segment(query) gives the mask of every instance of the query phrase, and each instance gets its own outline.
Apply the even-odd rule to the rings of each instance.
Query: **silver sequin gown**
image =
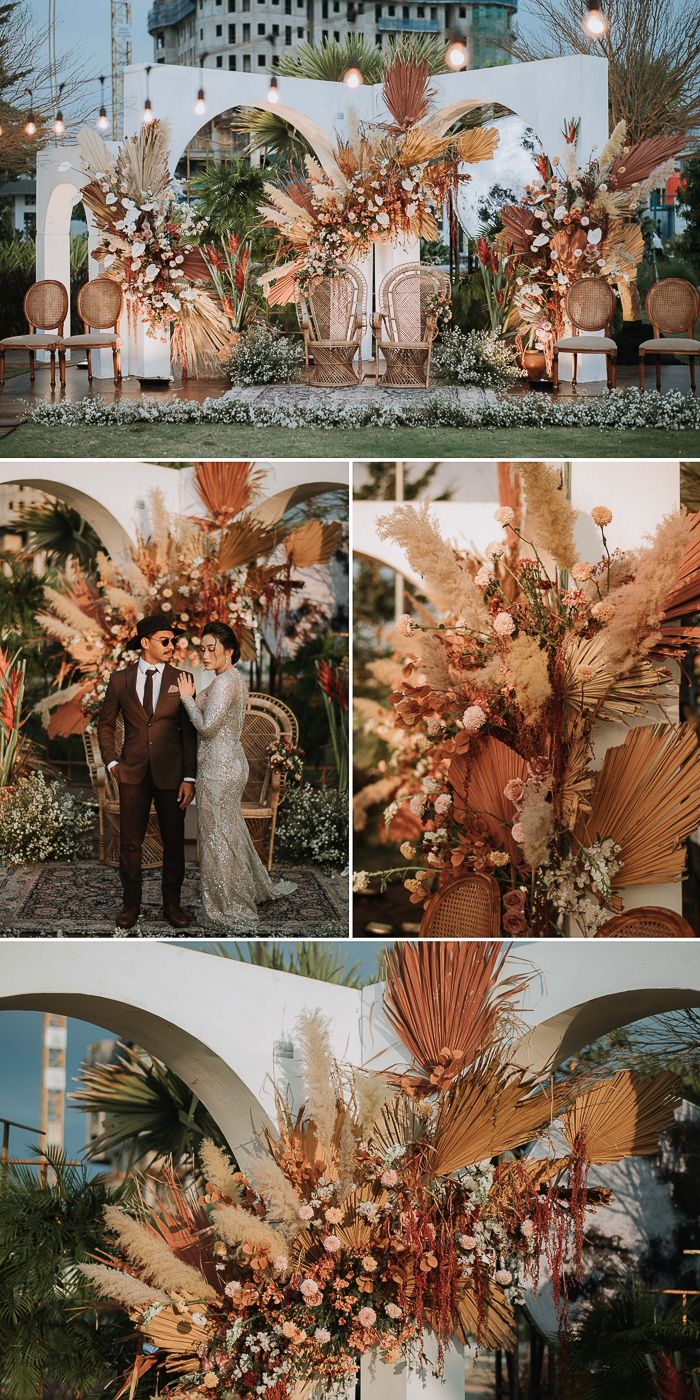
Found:
[[[257,906],[293,892],[297,885],[284,881],[273,882],[255,849],[241,810],[241,803],[249,772],[247,759],[240,741],[247,699],[247,687],[241,675],[233,668],[215,677],[212,683],[194,699],[186,698],[182,702],[199,736],[196,799],[200,847],[201,895],[206,924],[225,929],[233,924],[254,925],[258,923]]]

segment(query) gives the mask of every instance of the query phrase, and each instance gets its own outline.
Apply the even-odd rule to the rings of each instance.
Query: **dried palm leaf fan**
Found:
[[[284,546],[288,564],[293,568],[302,569],[316,565],[329,563],[341,543],[343,531],[340,522],[323,522],[316,520],[306,522],[292,531],[285,541]]]
[[[650,704],[661,705],[672,697],[668,685],[670,672],[654,665],[645,658],[639,659],[621,675],[612,669],[607,656],[605,631],[601,631],[591,637],[579,636],[574,638],[564,654],[561,680],[563,700],[567,707],[575,713],[595,712],[597,720],[623,723],[631,716],[645,714]],[[585,667],[585,679],[579,679],[579,669]]]
[[[250,461],[210,461],[194,463],[193,484],[211,519],[219,526],[223,526],[248,509],[258,500],[265,474],[263,470]]]
[[[685,149],[687,138],[683,132],[675,135],[654,137],[643,141],[630,149],[626,149],[614,162],[609,173],[608,182],[613,188],[627,189],[646,180],[658,167],[675,158]]]
[[[474,1061],[481,1053],[500,1042],[515,1001],[525,985],[526,978],[501,977],[508,946],[497,942],[454,943],[424,941],[415,945],[398,944],[388,952],[384,1002],[387,1018],[423,1073],[398,1076],[402,1086],[412,1085],[417,1092],[433,1093]]]
[[[570,1099],[570,1091],[562,1087],[543,1092],[521,1071],[517,1071],[488,1057],[456,1084],[441,1100],[429,1168],[435,1176],[445,1176],[475,1162],[488,1159],[529,1143],[560,1112],[563,1104]]]
[[[474,755],[457,755],[450,764],[448,780],[454,791],[454,817],[457,822],[464,819],[467,812],[476,814],[499,849],[507,850],[513,864],[522,864],[524,858],[522,848],[513,841],[510,830],[515,816],[513,806],[504,796],[504,788],[511,779],[519,778],[524,782],[527,776],[527,762],[501,741],[490,736],[476,745]]]
[[[685,866],[684,841],[700,823],[700,752],[695,731],[690,725],[674,726],[654,725],[635,728],[627,735],[623,745],[608,750],[594,786],[590,813],[581,818],[576,831],[577,837],[588,847],[600,834],[615,841],[622,849],[622,868],[615,877],[615,887],[680,880]]]
[[[668,596],[662,621],[663,641],[658,649],[662,650],[669,641],[675,648],[691,645],[700,637],[700,628],[682,625],[682,619],[700,611],[700,511],[689,517],[689,532],[687,545],[679,566],[674,586]]]
[[[433,93],[429,87],[430,65],[427,60],[413,62],[397,55],[385,71],[382,92],[385,104],[394,122],[385,128],[391,133],[399,135],[423,120],[428,113]]]
[[[488,1350],[502,1349],[510,1352],[514,1348],[517,1336],[514,1313],[497,1284],[491,1284],[483,1301],[477,1300],[472,1289],[460,1289],[458,1294],[456,1338],[462,1345],[471,1345],[475,1337],[479,1336],[481,1345]]]
[[[278,542],[284,532],[269,527],[256,520],[250,514],[232,522],[222,539],[218,558],[219,568],[224,572],[249,564],[261,556],[269,554]]]
[[[658,1151],[659,1136],[672,1124],[674,1112],[680,1102],[679,1084],[676,1075],[666,1073],[652,1079],[625,1070],[613,1078],[596,1085],[578,1097],[573,1107],[563,1118],[564,1132],[573,1152],[582,1141],[585,1155],[590,1162],[600,1164],[617,1162],[629,1156],[651,1155]]]

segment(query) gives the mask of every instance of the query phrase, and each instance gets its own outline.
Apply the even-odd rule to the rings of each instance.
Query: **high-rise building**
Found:
[[[284,54],[306,39],[319,44],[324,38],[341,41],[352,32],[380,46],[393,35],[428,34],[446,37],[454,31],[467,39],[470,67],[477,68],[503,62],[507,57],[512,20],[518,0],[484,0],[480,3],[459,4],[446,0],[435,3],[389,3],[383,0],[257,0],[155,0],[148,14],[148,29],[154,40],[155,62],[196,66],[204,61],[206,67],[251,73],[267,71]]]

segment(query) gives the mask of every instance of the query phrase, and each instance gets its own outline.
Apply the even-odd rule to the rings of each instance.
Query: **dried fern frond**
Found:
[[[457,1083],[441,1100],[436,1125],[430,1167],[435,1176],[444,1176],[470,1165],[524,1145],[534,1139],[545,1125],[550,1124],[570,1095],[568,1088],[554,1088],[547,1092],[539,1091],[523,1071],[515,1071],[509,1066],[494,1064],[491,1057]]]
[[[387,969],[383,1003],[388,1020],[412,1055],[430,1085],[431,1077],[443,1084],[500,1041],[517,997],[521,994],[526,979],[502,977],[507,946],[499,942],[428,942],[398,943],[387,954]]]
[[[283,543],[289,565],[294,568],[303,569],[319,564],[328,564],[341,543],[343,530],[340,522],[330,522],[326,523],[316,520],[306,522],[291,532]]]
[[[700,752],[695,731],[690,725],[655,725],[638,727],[630,731],[623,744],[608,750],[594,786],[590,812],[581,818],[576,834],[585,846],[599,837],[610,838],[622,847],[622,868],[615,877],[616,888],[639,884],[672,882],[681,878],[685,865],[684,841],[700,823]]]
[[[680,1102],[679,1084],[676,1075],[666,1073],[652,1079],[624,1070],[611,1079],[597,1084],[578,1097],[573,1107],[564,1116],[563,1122],[566,1138],[573,1151],[581,1141],[586,1157],[593,1163],[614,1163],[630,1156],[650,1155],[657,1151],[660,1135],[672,1124],[674,1112]]]

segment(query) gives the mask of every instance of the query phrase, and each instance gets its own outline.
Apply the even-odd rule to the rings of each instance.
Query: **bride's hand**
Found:
[[[181,699],[190,698],[194,698],[195,694],[195,684],[191,675],[181,672],[178,676],[178,685]]]

